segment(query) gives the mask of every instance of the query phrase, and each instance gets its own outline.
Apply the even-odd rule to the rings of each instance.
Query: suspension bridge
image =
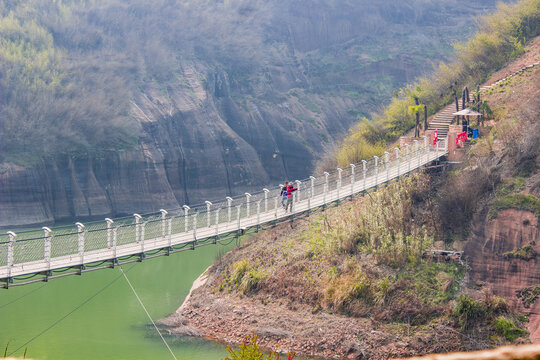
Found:
[[[301,217],[385,184],[417,170],[447,154],[447,140],[443,139],[434,145],[429,143],[425,138],[405,146],[350,166],[307,179],[294,181],[297,191],[293,192],[293,210],[287,213],[281,205],[280,186],[273,189],[264,189],[259,192],[212,202],[206,201],[203,205],[190,207],[186,205],[179,209],[169,210],[162,209],[157,213],[112,219],[84,224],[79,221],[73,225],[54,228],[44,227],[39,231],[8,232],[0,237],[0,287],[6,288],[101,269],[163,255],[232,240],[247,233],[253,232]]]

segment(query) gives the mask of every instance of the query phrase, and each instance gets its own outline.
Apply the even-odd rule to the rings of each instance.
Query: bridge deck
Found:
[[[295,182],[300,186],[300,190],[294,193],[293,211],[288,213],[280,206],[279,189],[269,190],[253,195],[246,194],[244,201],[229,198],[228,203],[217,206],[211,203],[200,209],[186,209],[181,213],[167,217],[167,212],[142,217],[136,216],[135,222],[111,221],[107,226],[105,223],[84,225],[80,224],[78,229],[60,229],[45,233],[36,238],[36,233],[16,235],[12,233],[9,240],[0,241],[0,280],[5,282],[4,288],[10,286],[14,278],[32,274],[49,274],[54,270],[76,267],[150,252],[161,249],[168,249],[181,244],[196,244],[203,239],[214,238],[218,240],[224,235],[239,232],[243,229],[255,227],[284,220],[294,214],[304,213],[325,205],[370,189],[416,170],[446,154],[445,140],[435,148],[424,141],[421,147],[417,145],[414,151],[395,150],[395,154],[386,153],[384,157],[353,165],[348,169],[327,173],[318,179],[313,178]]]

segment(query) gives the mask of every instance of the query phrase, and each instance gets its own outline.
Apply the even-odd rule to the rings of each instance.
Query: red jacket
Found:
[[[287,198],[292,197],[292,192],[296,191],[299,189],[292,187],[294,186],[290,185],[287,188]]]

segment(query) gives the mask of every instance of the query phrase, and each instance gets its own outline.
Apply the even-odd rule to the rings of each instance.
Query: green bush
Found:
[[[261,350],[257,342],[258,338],[255,334],[250,336],[246,336],[243,342],[240,346],[238,350],[234,350],[230,345],[227,346],[227,350],[231,356],[224,359],[226,360],[282,360],[281,355],[273,351],[266,353]],[[294,352],[289,352],[287,355],[287,360],[293,360],[295,356]]]
[[[528,210],[536,214],[540,220],[540,200],[535,196],[530,194],[514,193],[505,196],[497,199],[493,202],[490,209],[489,216],[492,219],[496,218],[499,212],[503,210],[513,208],[513,209]]]
[[[517,327],[513,321],[503,316],[500,316],[494,320],[493,325],[498,334],[502,336],[509,341],[513,341],[522,336],[526,335],[527,333],[526,331]]]
[[[470,328],[475,321],[483,320],[487,314],[487,310],[485,306],[481,303],[471,298],[465,294],[460,294],[458,298],[455,306],[454,313],[459,319],[459,321],[463,330]]]

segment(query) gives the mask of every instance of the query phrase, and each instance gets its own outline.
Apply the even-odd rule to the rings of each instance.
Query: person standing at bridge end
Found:
[[[281,203],[283,208],[285,208],[286,204],[285,203],[287,199],[287,192],[288,184],[287,180],[284,184],[284,185],[281,190],[280,197],[281,195]]]
[[[287,203],[285,209],[285,211],[286,213],[290,206],[290,211],[292,214],[293,206],[293,192],[299,190],[293,186],[292,183],[290,183],[287,188],[286,195],[287,199]]]

